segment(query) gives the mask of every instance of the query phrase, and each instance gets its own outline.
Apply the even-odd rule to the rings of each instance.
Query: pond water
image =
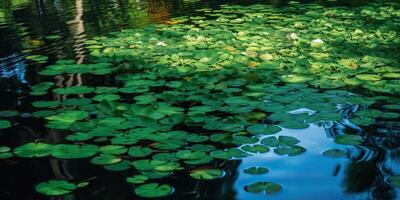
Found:
[[[319,1],[211,1],[189,0],[172,1],[152,0],[2,0],[0,6],[0,93],[2,97],[0,109],[0,199],[26,200],[33,199],[100,200],[151,199],[239,199],[313,200],[360,199],[400,199],[400,6],[397,1],[347,1],[343,0]]]

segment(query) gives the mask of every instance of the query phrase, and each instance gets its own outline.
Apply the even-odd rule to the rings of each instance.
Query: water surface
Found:
[[[184,40],[182,35],[172,36],[158,35],[164,27],[191,34],[190,26],[203,28],[222,25],[212,20],[237,12],[239,16],[252,15],[246,9],[258,4],[254,12],[267,15],[271,11],[271,17],[260,23],[259,28],[280,40],[290,40],[292,31],[296,31],[301,38],[303,33],[310,43],[313,31],[322,37],[318,30],[310,30],[302,21],[310,21],[310,16],[318,9],[326,11],[323,20],[338,18],[341,23],[348,23],[346,32],[354,32],[354,43],[337,41],[338,45],[331,47],[327,56],[322,50],[312,58],[321,59],[326,63],[331,62],[328,57],[348,59],[371,55],[383,59],[382,67],[399,67],[399,16],[395,2],[365,1],[304,1],[299,4],[287,1],[151,1],[118,0],[108,1],[58,0],[54,1],[4,0],[0,6],[0,78],[2,99],[1,110],[19,110],[18,116],[5,118],[12,122],[13,126],[0,131],[0,145],[14,148],[30,142],[42,142],[54,144],[67,143],[81,144],[87,141],[67,141],[64,137],[77,132],[46,127],[47,119],[31,117],[33,112],[48,109],[32,106],[32,102],[56,100],[62,102],[69,98],[93,98],[93,94],[75,95],[60,95],[53,92],[40,97],[29,94],[33,85],[46,81],[55,83],[54,88],[80,85],[116,87],[121,88],[128,80],[117,80],[119,75],[128,73],[120,69],[134,59],[149,61],[153,57],[162,62],[152,49],[155,45],[163,54],[171,56],[180,52],[163,52],[163,43],[152,44],[146,34],[168,41],[177,38],[175,46]],[[270,72],[255,70],[251,76],[257,79],[253,85],[267,83],[264,90],[266,96],[257,100],[264,103],[264,117],[256,122],[277,125],[283,129],[273,136],[289,136],[297,138],[306,151],[296,156],[279,155],[273,152],[273,148],[267,153],[251,153],[244,158],[215,159],[201,167],[222,169],[225,173],[224,177],[209,181],[194,180],[188,175],[195,167],[189,166],[167,178],[150,181],[168,184],[174,187],[174,193],[164,199],[305,199],[399,199],[400,190],[389,179],[400,174],[399,163],[399,117],[386,118],[381,115],[366,125],[355,124],[351,121],[358,111],[373,109],[386,113],[400,113],[397,109],[385,109],[386,104],[399,104],[399,90],[388,86],[398,84],[398,77],[390,78],[382,87],[365,82],[354,85],[339,84],[335,81],[326,83],[323,75],[316,73],[314,81],[293,81],[296,85],[286,82],[286,74],[299,73],[300,68],[292,69],[288,65],[267,75],[263,74],[259,79],[253,74]],[[89,186],[77,190],[59,199],[140,199],[133,191],[136,186],[125,182],[126,177],[141,172],[133,168],[116,172],[90,163],[90,158],[71,160],[57,159],[50,157],[28,159],[15,157],[0,160],[0,174],[3,179],[0,189],[1,199],[47,199],[35,191],[35,184],[52,179],[90,182]],[[225,92],[236,97],[252,97],[244,90],[237,92],[237,88],[243,89],[242,78],[236,70],[227,75],[215,68],[186,75],[199,83],[185,92],[222,87],[206,85],[212,82],[214,77],[225,77],[221,83],[228,84],[229,88],[208,96],[212,100],[222,100],[217,95]],[[77,64],[98,62],[94,56],[121,67],[112,73],[98,76],[84,73],[68,73],[64,75],[45,76],[38,73],[59,60],[71,60]],[[299,127],[284,120],[275,120],[281,111],[274,111],[275,103],[286,104],[288,112],[315,114],[309,110],[315,97],[315,108],[327,102],[337,106],[338,120],[307,121]],[[125,47],[122,36],[131,37],[130,29],[144,35],[142,46],[151,49],[119,61]],[[275,194],[249,193],[245,188],[256,181],[268,181],[280,184],[283,190]],[[148,92],[121,94],[117,102],[131,104],[134,96],[143,94],[158,95],[165,91],[176,92],[181,87],[160,87]],[[190,133],[211,135],[225,130],[201,128],[182,123],[173,126],[172,130],[184,130]],[[362,143],[354,145],[335,144],[334,137],[346,134],[362,135]],[[301,52],[315,51],[304,46],[281,48],[288,43],[283,43],[265,50],[281,49],[272,56],[285,58],[285,48]],[[365,27],[386,31],[379,37],[368,36],[373,30],[356,33],[361,27],[352,27],[351,21],[356,19],[365,23]],[[246,112],[219,110],[222,105],[216,104],[216,111],[208,116],[225,118],[241,116]],[[167,82],[177,77],[185,77],[186,69],[179,65],[168,73],[160,69]],[[188,108],[201,102],[205,105],[206,98],[183,101],[168,96],[176,107]],[[221,149],[248,145],[242,142],[230,143],[205,141],[200,143],[214,145]],[[322,152],[333,148],[345,150],[346,154],[341,158],[322,157]],[[260,175],[245,174],[243,170],[255,166],[266,166],[270,172]],[[97,141],[86,142],[102,146],[110,143],[110,138],[98,137]],[[45,55],[49,59],[42,62],[26,59],[31,55]],[[226,23],[226,29],[237,34],[247,28],[236,29],[234,23]],[[282,27],[274,20],[280,20],[295,24],[294,27]],[[377,40],[377,46],[359,42],[365,32],[365,41]],[[254,120],[241,128],[229,133],[245,132]],[[88,107],[75,109],[90,111],[94,118],[96,110]],[[387,9],[376,15],[377,9],[392,6],[394,11]],[[104,48],[116,49],[112,55],[103,52]],[[262,134],[255,137],[260,141],[272,135]],[[153,67],[148,70],[140,71],[145,79]],[[135,144],[155,148],[154,144],[139,143]],[[394,14],[392,18],[381,18],[386,13]],[[202,50],[214,49],[209,42]],[[243,108],[253,103],[249,101],[236,108]],[[180,149],[190,149],[193,144],[186,144]],[[103,48],[92,47],[99,43],[104,43]],[[352,96],[366,98],[361,100],[353,100]],[[260,109],[253,109],[247,113],[260,112]],[[126,160],[133,161],[137,159],[122,156]],[[308,104],[295,104],[304,99]],[[363,14],[372,12],[368,20]],[[96,56],[98,48],[104,55]],[[167,58],[168,64],[173,66],[174,62]],[[214,11],[220,15],[206,15]],[[220,36],[225,41],[236,41]],[[394,74],[400,70],[390,68]],[[330,77],[344,75],[339,72]],[[68,108],[49,107],[54,110]],[[252,51],[245,51],[250,58]],[[209,33],[215,37],[221,33]],[[390,34],[398,34],[390,40]],[[293,101],[289,97],[299,97]],[[165,79],[158,77],[157,82]],[[292,56],[301,59],[301,55]],[[59,197],[47,197],[55,200]],[[341,16],[342,12],[350,15]],[[303,66],[299,61],[295,64]],[[374,103],[366,103],[369,99]],[[94,105],[101,104],[99,100]]]

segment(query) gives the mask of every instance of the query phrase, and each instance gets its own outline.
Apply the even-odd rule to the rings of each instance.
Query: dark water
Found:
[[[278,8],[286,5],[289,1],[212,1],[100,0],[56,0],[52,1],[36,0],[0,0],[0,88],[1,100],[0,110],[18,110],[23,114],[15,121],[17,125],[0,133],[0,144],[14,147],[32,141],[46,139],[56,143],[60,141],[63,133],[47,130],[43,125],[43,121],[29,118],[31,97],[27,96],[30,86],[45,80],[36,73],[48,64],[36,64],[24,58],[32,53],[50,56],[50,63],[58,59],[73,59],[80,63],[86,61],[88,52],[84,47],[84,42],[94,36],[105,34],[125,28],[138,27],[153,23],[163,23],[173,17],[187,15],[194,15],[198,8],[217,8],[222,4],[239,4],[243,5],[257,3],[276,4]],[[168,179],[168,183],[175,186],[177,191],[174,195],[165,199],[273,199],[319,200],[354,199],[400,199],[400,190],[395,188],[388,183],[388,175],[400,173],[400,147],[399,129],[387,125],[377,126],[367,130],[372,135],[378,131],[389,134],[383,136],[369,137],[365,144],[351,149],[347,157],[336,159],[321,156],[321,151],[340,146],[332,142],[332,138],[346,130],[346,123],[333,122],[310,126],[306,129],[297,130],[285,129],[277,135],[293,135],[301,140],[301,145],[307,148],[307,153],[296,157],[283,157],[272,154],[259,154],[239,160],[228,161],[221,166],[227,174],[224,178],[209,182],[200,182],[189,179],[174,178]],[[91,186],[67,196],[50,198],[72,200],[98,199],[111,200],[138,199],[133,193],[132,186],[122,180],[131,172],[110,172],[85,161],[66,161],[47,158],[30,160],[26,159],[13,158],[0,161],[0,199],[26,200],[31,199],[47,199],[34,191],[34,185],[42,181],[54,178],[71,179],[86,179],[91,181]],[[282,192],[272,196],[249,193],[242,189],[255,177],[241,172],[247,167],[265,164],[275,173],[267,174],[268,179],[282,184],[283,188]],[[323,6],[359,6],[370,1],[316,1]],[[344,116],[357,108],[352,107],[343,109]],[[56,35],[57,39],[48,39],[52,35]],[[315,1],[303,1],[306,3]]]

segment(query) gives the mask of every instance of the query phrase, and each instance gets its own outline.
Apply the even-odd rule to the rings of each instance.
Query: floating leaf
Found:
[[[43,157],[47,156],[51,154],[54,148],[54,146],[50,144],[42,143],[38,142],[40,143],[28,143],[18,147],[14,149],[14,154],[20,157],[29,158],[39,157]]]
[[[279,144],[283,146],[292,146],[300,142],[299,140],[293,137],[289,136],[279,136],[278,141],[279,139]]]
[[[271,182],[257,182],[252,184],[251,184],[245,187],[246,191],[253,193],[260,193],[273,194],[281,191],[282,187],[278,184]]]
[[[176,157],[182,159],[196,160],[197,158],[197,160],[202,158],[206,156],[207,154],[203,151],[197,151],[185,150],[181,150],[176,153]]]
[[[59,94],[65,95],[74,94],[86,94],[91,93],[95,91],[95,89],[87,86],[71,86],[73,87],[62,88],[58,88],[53,90],[54,93]]]
[[[127,177],[126,180],[127,182],[133,184],[141,184],[146,182],[149,178],[147,176],[143,175],[133,175],[135,176]]]
[[[115,164],[107,165],[104,166],[105,169],[111,171],[122,171],[127,170],[131,168],[131,162],[127,160],[124,160]]]
[[[248,145],[242,146],[242,150],[253,153],[265,153],[269,151],[269,148],[263,145],[261,145],[257,144],[252,146]]]
[[[32,55],[24,57],[28,60],[30,60],[40,63],[45,63],[48,59],[48,57],[47,56],[39,55]]]
[[[374,119],[369,117],[355,117],[350,120],[350,121],[355,124],[358,125],[362,126],[366,126],[370,125],[374,123]]]
[[[362,137],[358,135],[352,135],[346,134],[344,135],[340,135],[336,136],[334,141],[339,144],[348,145],[356,145],[361,144],[362,140]]]
[[[279,140],[275,137],[272,136],[270,137],[265,138],[260,141],[261,143],[261,144],[265,145],[269,147],[278,147],[279,145]]]
[[[57,144],[51,153],[51,156],[61,159],[74,159],[85,158],[90,157],[98,153],[99,149],[98,146],[89,144],[82,145],[66,144],[59,144],[58,146]]]
[[[147,183],[149,184],[144,184],[139,186],[134,189],[136,195],[147,198],[158,198],[170,195],[171,194],[174,192],[174,188],[169,185],[165,184],[151,183]]]
[[[269,171],[269,169],[264,167],[251,167],[244,170],[244,172],[248,174],[256,175],[268,173]]]
[[[144,160],[137,160],[132,162],[132,164],[136,169],[141,170],[146,170],[165,171],[170,171],[183,169],[180,166],[180,164],[176,162],[171,162],[160,160],[150,160],[146,159]]]
[[[51,107],[55,107],[61,104],[59,101],[35,101],[37,102],[33,102],[32,105],[35,107],[40,108]]]
[[[306,152],[306,149],[300,146],[299,146],[293,145],[295,146],[285,146],[279,147],[275,149],[274,148],[274,152],[280,155],[286,155],[286,154],[290,156],[295,156],[303,153]]]
[[[359,80],[370,81],[378,81],[382,79],[382,77],[378,75],[374,74],[359,74],[355,76],[357,77],[355,78],[361,79]]]
[[[115,164],[122,161],[122,159],[113,155],[106,154],[102,154],[98,156],[92,158],[90,162],[97,165],[108,165]]]
[[[190,174],[191,177],[195,179],[204,180],[211,180],[215,179],[220,178],[223,176],[224,176],[224,171],[223,171],[219,169],[196,169],[198,170],[193,170]]]
[[[133,157],[145,157],[151,154],[154,151],[151,148],[147,147],[135,146],[133,146],[129,148],[128,155],[132,156]]]
[[[99,149],[102,153],[107,154],[112,154],[117,155],[126,153],[128,151],[126,147],[125,146],[117,145],[108,145],[100,147],[100,149]]]
[[[18,111],[10,110],[4,110],[0,111],[0,117],[13,117],[18,115],[19,113]]]
[[[0,120],[0,129],[5,129],[11,127],[12,125],[9,121],[5,120]]]
[[[80,187],[84,187],[88,185],[88,183],[86,182],[82,182],[78,184],[71,183],[65,180],[48,180],[50,181],[40,183],[35,186],[36,191],[42,194],[49,196],[59,196],[68,194]]]
[[[328,157],[333,157],[337,158],[340,157],[344,157],[346,155],[346,151],[345,150],[335,149],[329,149],[325,151],[321,154]]]

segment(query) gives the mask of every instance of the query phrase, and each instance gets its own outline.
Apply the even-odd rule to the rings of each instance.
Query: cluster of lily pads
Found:
[[[89,158],[91,163],[112,171],[135,169],[135,173],[125,179],[134,186],[134,193],[143,197],[156,198],[168,195],[175,191],[172,185],[157,183],[157,179],[166,178],[180,170],[187,170],[191,178],[203,181],[221,178],[226,174],[217,164],[224,160],[238,159],[258,153],[274,153],[278,155],[298,156],[306,152],[299,139],[291,136],[272,136],[284,129],[303,129],[314,123],[350,120],[355,126],[366,127],[374,124],[380,120],[399,120],[400,99],[390,95],[400,93],[400,70],[396,50],[400,44],[399,33],[400,20],[393,20],[400,16],[399,6],[388,3],[372,4],[355,9],[341,8],[327,8],[312,4],[301,5],[293,3],[290,7],[278,8],[268,5],[237,6],[227,5],[218,10],[203,9],[201,16],[183,17],[174,20],[178,23],[151,25],[138,29],[131,29],[113,33],[110,37],[96,37],[86,42],[94,64],[77,64],[69,60],[60,60],[42,70],[40,74],[44,76],[63,76],[73,74],[84,74],[90,77],[113,78],[115,85],[94,86],[89,84],[67,87],[58,87],[52,82],[42,82],[32,87],[31,95],[39,98],[31,104],[36,110],[31,116],[47,119],[46,126],[51,129],[65,130],[68,134],[63,144],[52,144],[44,142],[27,143],[12,150],[8,147],[0,147],[0,158],[8,158],[14,155],[25,158],[50,157],[61,159]],[[52,180],[36,186],[37,191],[46,195],[63,195],[88,184]],[[274,193],[282,190],[279,184],[265,180],[247,185],[246,191],[256,193]],[[334,137],[336,143],[346,145],[358,145],[363,143],[363,136],[350,133]],[[356,94],[347,90],[352,88],[363,87],[369,91],[378,91],[386,94],[369,97]],[[341,157],[347,155],[344,149],[328,149],[323,155],[333,157]],[[262,174],[270,171],[265,166],[255,166],[243,172],[251,174]],[[347,119],[340,111],[355,104],[361,108]],[[12,126],[7,120],[0,120],[0,129]],[[51,95],[66,97],[61,100],[49,100],[45,98]],[[5,111],[0,113],[0,118],[11,113]]]
[[[205,13],[201,16],[177,18],[178,22],[187,22],[172,26],[166,25],[150,26],[140,30],[125,30],[115,33],[115,37],[97,37],[86,42],[93,56],[116,58],[136,57],[171,68],[183,71],[205,71],[233,67],[244,67],[253,68],[271,73],[275,72],[277,76],[268,76],[269,79],[292,83],[307,83],[320,88],[362,87],[374,91],[399,94],[399,82],[400,74],[398,54],[400,42],[398,29],[400,25],[398,19],[400,14],[398,5],[391,3],[377,3],[357,8],[334,7],[328,8],[312,4],[295,4],[278,9],[272,6],[256,5],[246,7],[238,6],[225,6],[219,10],[201,10]]]

